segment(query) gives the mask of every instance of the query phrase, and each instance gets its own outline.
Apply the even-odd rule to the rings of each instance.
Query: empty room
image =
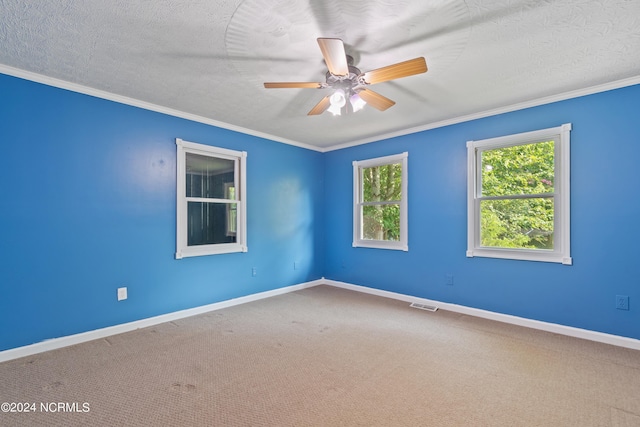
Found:
[[[367,2],[359,0],[55,1],[0,0],[0,253],[0,426],[238,425],[245,426],[640,426],[640,266],[634,249],[640,239],[640,193],[637,159],[640,143],[640,1],[420,0]]]

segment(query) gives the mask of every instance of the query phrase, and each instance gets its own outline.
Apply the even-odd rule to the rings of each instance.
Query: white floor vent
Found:
[[[411,303],[410,306],[411,307],[432,312],[434,312],[438,310],[438,307],[424,304],[416,303]]]

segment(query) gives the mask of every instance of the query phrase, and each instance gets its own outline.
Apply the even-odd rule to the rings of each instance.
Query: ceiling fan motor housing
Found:
[[[361,89],[364,84],[361,80],[362,73],[358,68],[352,65],[348,65],[349,74],[345,76],[339,76],[332,74],[329,72],[326,73],[326,82],[327,86],[336,89],[343,89],[347,93],[357,93]]]

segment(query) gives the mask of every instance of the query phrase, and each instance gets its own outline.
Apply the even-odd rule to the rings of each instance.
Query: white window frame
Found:
[[[353,214],[353,247],[359,247],[396,250],[408,251],[408,152],[404,152],[399,154],[358,161],[353,161],[353,193],[354,197]],[[363,194],[362,169],[378,166],[382,166],[401,162],[402,166],[401,200],[392,202],[400,204],[400,240],[394,241],[362,239],[362,209],[365,204],[362,200]]]
[[[560,263],[571,266],[572,260],[570,253],[570,138],[571,124],[567,123],[557,127],[477,141],[467,141],[468,167],[468,238],[467,257],[484,257]],[[554,203],[554,250],[482,247],[480,241],[480,203],[482,199],[481,192],[481,151],[546,141],[554,140],[554,191],[553,195]]]
[[[177,184],[176,193],[177,197],[176,222],[176,249],[175,258],[180,259],[186,257],[242,252],[247,252],[246,201],[246,163],[247,153],[243,151],[238,151],[190,142],[177,138],[175,142],[177,147]],[[189,201],[229,202],[225,199],[186,198],[186,153],[231,160],[235,161],[235,176],[237,205],[237,220],[236,243],[225,243],[205,245],[187,246],[187,206]]]

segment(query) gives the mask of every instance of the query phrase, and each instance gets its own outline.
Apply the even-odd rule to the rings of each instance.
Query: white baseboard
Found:
[[[632,349],[640,350],[640,340],[567,326],[545,322],[509,315],[448,303],[341,282],[323,278],[321,279],[210,304],[122,324],[62,337],[47,340],[26,346],[0,351],[0,362],[7,361],[73,345],[159,324],[263,299],[324,284],[331,286],[411,303],[417,303],[435,306],[440,309],[540,330]]]
[[[535,320],[473,308],[455,304],[448,303],[401,294],[342,282],[325,279],[323,283],[327,285],[397,300],[413,303],[417,303],[435,306],[440,309],[521,326],[588,340],[638,350],[640,350],[640,340],[616,335],[567,326]]]
[[[313,281],[281,288],[245,296],[215,303],[135,321],[62,337],[47,340],[33,344],[6,350],[0,352],[0,362],[28,356],[43,352],[102,338],[155,325],[217,310],[267,298],[323,284],[324,280]]]

